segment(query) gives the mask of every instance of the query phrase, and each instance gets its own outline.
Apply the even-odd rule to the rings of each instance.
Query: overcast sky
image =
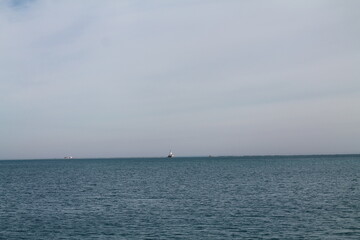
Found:
[[[65,0],[58,1],[34,0],[0,0],[0,159],[80,157],[128,157],[165,156],[171,148],[176,156],[221,155],[306,154],[360,153],[360,0],[317,1],[309,0],[294,1],[182,0],[175,1]]]

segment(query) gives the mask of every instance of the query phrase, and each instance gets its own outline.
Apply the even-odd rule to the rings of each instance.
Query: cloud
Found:
[[[3,0],[3,5],[5,5],[11,8],[19,10],[20,9],[28,7],[36,0],[5,0],[4,2]]]
[[[298,135],[306,129],[301,123],[310,121],[314,113],[331,104],[335,108],[328,117],[316,115],[315,128],[328,118],[337,120],[323,135],[330,136],[333,130],[339,134],[345,122],[360,118],[356,108],[360,89],[358,63],[360,59],[358,17],[356,11],[357,1],[327,1],[290,3],[285,1],[262,2],[238,1],[154,1],[150,2],[134,1],[54,1],[31,1],[5,1],[0,4],[0,66],[0,106],[6,116],[1,120],[4,134],[1,140],[4,156],[37,156],[45,143],[48,150],[41,154],[45,156],[61,155],[70,148],[74,154],[90,156],[98,150],[99,156],[157,155],[161,149],[176,145],[181,146],[183,154],[207,154],[208,149],[215,149],[223,154],[260,153],[311,153],[317,151],[304,143],[306,136]],[[258,151],[261,125],[268,134],[264,146],[272,137],[278,140]],[[279,116],[300,112],[295,124],[284,118],[273,119],[272,113]],[[342,137],[352,146],[353,135],[349,129]],[[17,155],[9,150],[16,145],[22,146],[24,150]],[[345,106],[347,118],[337,115]],[[279,130],[280,126],[288,128],[289,136]],[[284,143],[292,143],[293,147],[275,147]],[[240,142],[247,149],[237,149]],[[118,150],[116,142],[124,146]],[[186,140],[186,136],[191,136],[193,141]],[[357,150],[344,147],[344,151]],[[325,143],[321,150],[326,153]],[[139,144],[143,150],[138,154]],[[70,140],[66,137],[76,135]],[[187,142],[193,142],[192,148]]]

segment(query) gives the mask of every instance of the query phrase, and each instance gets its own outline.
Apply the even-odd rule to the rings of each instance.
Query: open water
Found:
[[[24,160],[0,161],[0,239],[151,239],[360,239],[360,155],[339,155],[335,156],[289,156],[190,158],[96,159],[48,160]]]

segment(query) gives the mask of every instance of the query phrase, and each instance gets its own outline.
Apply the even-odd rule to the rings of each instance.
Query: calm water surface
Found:
[[[360,239],[360,155],[355,155],[341,156],[253,157],[190,158],[104,159],[40,160],[0,161],[0,239],[176,239]]]

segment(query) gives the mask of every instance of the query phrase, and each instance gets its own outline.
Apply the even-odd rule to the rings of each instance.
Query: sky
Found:
[[[360,153],[360,0],[306,0],[298,1],[276,0],[222,0],[173,0],[133,1],[105,0],[54,1],[46,0],[0,0],[0,159],[61,158],[65,156],[82,157],[149,157],[166,156],[170,148],[176,156],[299,154],[327,154]]]

